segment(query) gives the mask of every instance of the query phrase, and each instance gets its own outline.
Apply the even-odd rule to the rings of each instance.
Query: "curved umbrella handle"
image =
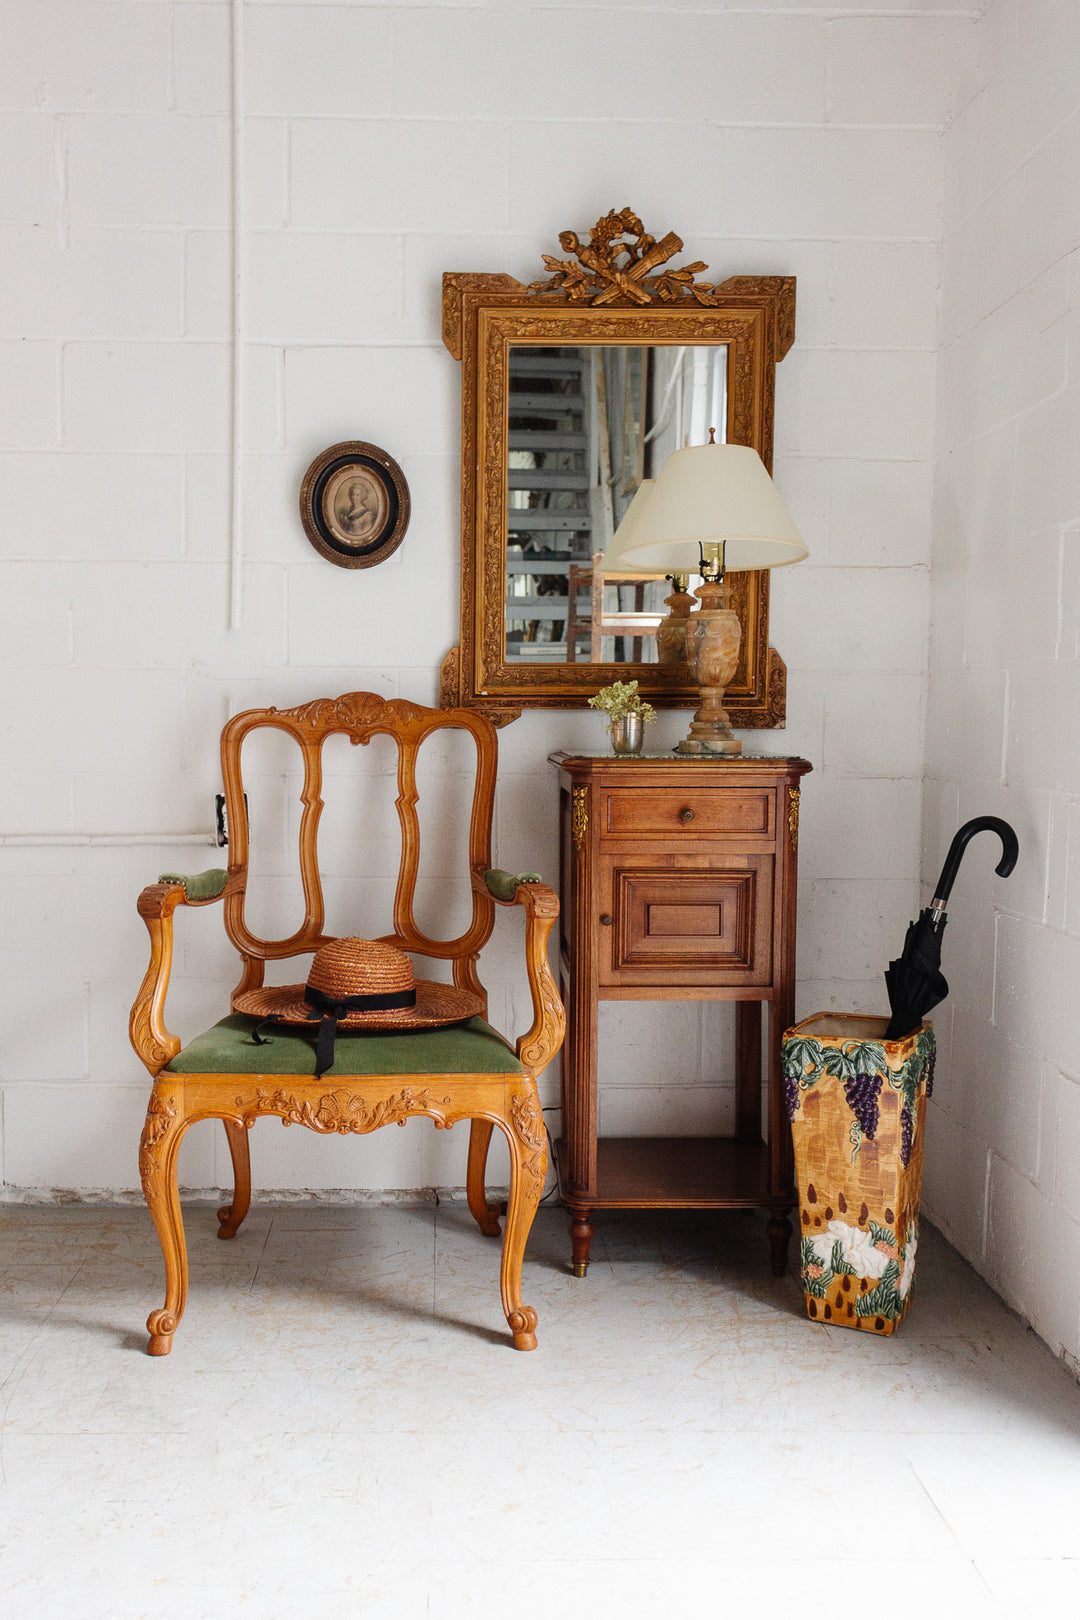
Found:
[[[984,830],[996,832],[1002,840],[1002,855],[995,869],[997,876],[1008,877],[1015,867],[1019,851],[1018,839],[1014,829],[1003,819],[992,816],[980,816],[967,821],[954,836],[940,874],[933,904],[940,908],[948,898],[968,843],[978,833]]]

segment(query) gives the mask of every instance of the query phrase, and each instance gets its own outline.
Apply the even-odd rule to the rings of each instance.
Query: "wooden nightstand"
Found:
[[[579,755],[558,752],[549,756],[559,773],[562,912],[560,925],[561,971],[569,1024],[563,1054],[562,1136],[557,1146],[563,1198],[572,1212],[573,1270],[586,1275],[594,1210],[606,1208],[766,1208],[774,1273],[785,1272],[794,1196],[790,1136],[783,1101],[780,1056],[781,1035],[794,1021],[796,887],[799,781],[813,767],[800,758]],[[597,1004],[602,1000],[719,1000],[736,1002],[735,1052],[736,1128],[733,1138],[597,1138]],[[767,1130],[763,1131],[762,1003],[768,1011],[764,1064]]]

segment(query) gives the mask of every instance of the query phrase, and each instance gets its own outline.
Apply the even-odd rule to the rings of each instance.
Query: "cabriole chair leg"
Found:
[[[504,1309],[516,1349],[526,1351],[536,1348],[537,1313],[534,1308],[523,1304],[521,1294],[521,1274],[525,1245],[542,1194],[547,1165],[547,1153],[542,1114],[534,1091],[513,1093],[510,1102],[510,1120],[500,1121],[510,1152],[510,1187],[501,1261],[500,1284]]]
[[[485,1174],[489,1146],[494,1126],[492,1121],[487,1119],[473,1119],[470,1125],[466,1186],[468,1206],[481,1231],[488,1236],[500,1236],[500,1206],[489,1201],[486,1196]]]
[[[166,1285],[164,1308],[152,1312],[147,1320],[149,1355],[160,1356],[170,1354],[173,1336],[185,1309],[188,1285],[187,1251],[177,1181],[178,1150],[189,1123],[179,1113],[176,1099],[156,1086],[149,1102],[140,1149],[140,1172],[144,1194],[159,1238],[165,1267]]]
[[[232,1202],[219,1208],[217,1214],[219,1225],[217,1236],[221,1239],[230,1239],[235,1236],[250,1207],[251,1181],[248,1130],[236,1121],[225,1119],[223,1123],[230,1151],[234,1178],[234,1190]]]

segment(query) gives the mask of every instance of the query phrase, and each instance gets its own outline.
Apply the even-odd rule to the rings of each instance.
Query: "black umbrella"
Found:
[[[944,862],[932,902],[908,927],[902,955],[891,962],[885,974],[892,1016],[884,1037],[887,1041],[899,1039],[918,1027],[926,1013],[941,1002],[948,993],[948,984],[940,970],[941,944],[947,917],[944,909],[967,845],[978,832],[985,830],[996,832],[1002,840],[1002,856],[995,870],[998,876],[1007,877],[1014,869],[1018,855],[1018,840],[1013,828],[1001,818],[981,815],[968,821],[955,834]]]

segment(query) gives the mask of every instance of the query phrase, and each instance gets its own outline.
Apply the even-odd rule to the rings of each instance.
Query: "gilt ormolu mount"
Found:
[[[794,340],[795,280],[788,277],[735,277],[716,284],[697,280],[706,264],[671,265],[684,244],[674,232],[655,239],[628,208],[604,215],[583,243],[572,230],[558,238],[565,257],[543,256],[548,276],[529,285],[503,274],[445,273],[443,280],[443,337],[448,350],[462,362],[462,497],[461,640],[443,662],[441,704],[481,708],[499,725],[516,718],[526,707],[582,707],[593,692],[612,678],[613,664],[561,661],[533,662],[509,651],[507,626],[510,406],[513,401],[511,351],[518,366],[532,354],[579,354],[586,363],[599,351],[621,347],[667,361],[681,350],[720,353],[725,360],[726,440],[753,446],[771,467],[774,369]],[[756,729],[784,725],[786,667],[768,643],[768,572],[731,574],[732,602],[743,624],[743,652],[725,701],[734,726]],[[689,674],[681,666],[619,662],[614,673],[639,680],[642,695],[660,706],[692,706],[697,699]]]

